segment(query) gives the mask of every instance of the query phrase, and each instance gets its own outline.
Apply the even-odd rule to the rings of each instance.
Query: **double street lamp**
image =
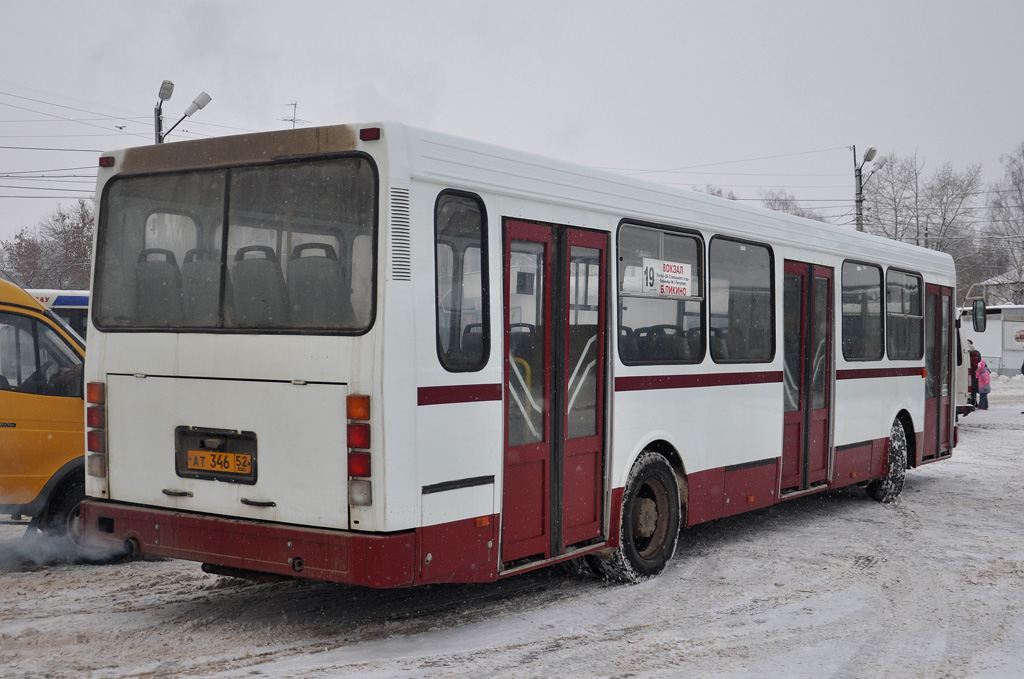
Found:
[[[884,156],[879,158],[875,163],[871,171],[866,179],[862,179],[862,170],[864,165],[873,160],[877,152],[877,147],[870,147],[865,153],[861,162],[858,163],[855,145],[851,147],[854,157],[856,198],[856,223],[858,231],[863,231],[863,187],[874,173],[882,168],[886,164],[887,160]]]
[[[186,110],[183,116],[166,131],[168,132],[162,132],[163,119],[162,112],[162,106],[163,102],[169,100],[173,94],[174,86],[173,82],[164,79],[159,92],[159,99],[154,109],[155,131],[155,144],[163,143],[166,136],[186,118],[191,116],[199,110],[205,107],[212,99],[205,91],[200,93]]]

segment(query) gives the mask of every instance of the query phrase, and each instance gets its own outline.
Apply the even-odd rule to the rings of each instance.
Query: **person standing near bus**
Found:
[[[983,360],[979,360],[976,370],[976,376],[975,381],[979,395],[979,399],[977,409],[982,410],[988,409],[988,394],[991,389],[991,383],[990,372],[986,364]]]
[[[981,361],[981,356],[979,351],[973,348],[973,344],[969,344],[969,357],[970,361],[969,370],[970,383],[969,396],[969,400],[973,405],[978,405],[978,392],[979,388],[978,379],[978,366]]]

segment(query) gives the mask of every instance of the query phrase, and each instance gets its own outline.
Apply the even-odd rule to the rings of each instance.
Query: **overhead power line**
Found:
[[[77,149],[63,148],[41,147],[12,146],[0,145],[0,149],[15,150],[53,151],[56,152],[74,152],[97,153],[101,153],[104,151],[93,149]]]

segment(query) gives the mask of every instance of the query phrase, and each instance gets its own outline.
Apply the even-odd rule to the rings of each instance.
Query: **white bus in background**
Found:
[[[874,498],[889,502],[901,492],[906,469],[950,457],[953,447],[954,265],[948,255],[813,221],[389,122],[314,128],[132,148],[100,157],[93,295],[87,362],[87,496],[81,519],[87,542],[203,562],[211,573],[277,573],[386,588],[443,582],[484,582],[580,556],[609,577],[633,581],[659,573],[674,553],[679,528],[831,489],[862,483]]]
[[[987,327],[982,333],[969,328],[964,330],[964,339],[972,341],[974,348],[978,350],[993,374],[1012,376],[1021,374],[1024,361],[1024,305],[995,305],[986,307]],[[965,309],[961,311],[962,318],[967,318],[972,314],[972,309]]]
[[[89,290],[29,289],[25,290],[44,306],[58,316],[65,324],[76,332],[80,337],[85,338],[86,334],[89,297]]]

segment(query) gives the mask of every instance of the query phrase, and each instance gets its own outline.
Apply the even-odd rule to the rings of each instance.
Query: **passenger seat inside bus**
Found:
[[[173,251],[157,248],[148,248],[141,251],[138,257],[135,274],[135,319],[140,326],[166,326],[179,325],[182,320],[182,278]]]
[[[677,326],[661,324],[638,330],[639,337],[638,342],[640,354],[646,360],[675,361],[684,361],[690,359],[690,346],[684,335],[684,331]]]
[[[239,248],[235,253],[232,274],[234,293],[234,312],[231,322],[237,327],[285,327],[289,325],[289,307],[288,294],[276,252],[271,247],[262,245],[252,245]]]
[[[460,351],[455,355],[449,356],[450,362],[455,365],[473,366],[478,365],[484,356],[483,335],[483,323],[471,323],[466,325],[461,336],[460,345],[461,343]]]
[[[183,299],[184,323],[191,326],[210,327],[217,325],[219,317],[220,289],[220,251],[211,249],[191,249],[185,254],[181,268]],[[225,301],[230,306],[231,294],[230,275],[226,279]]]
[[[292,321],[295,325],[332,328],[352,327],[356,321],[350,298],[350,291],[345,287],[343,272],[334,247],[325,243],[304,243],[294,248],[290,258],[288,287],[290,293]]]
[[[620,326],[619,343],[619,351],[620,357],[623,362],[632,362],[638,360],[639,354],[636,336],[632,328],[627,326]]]

